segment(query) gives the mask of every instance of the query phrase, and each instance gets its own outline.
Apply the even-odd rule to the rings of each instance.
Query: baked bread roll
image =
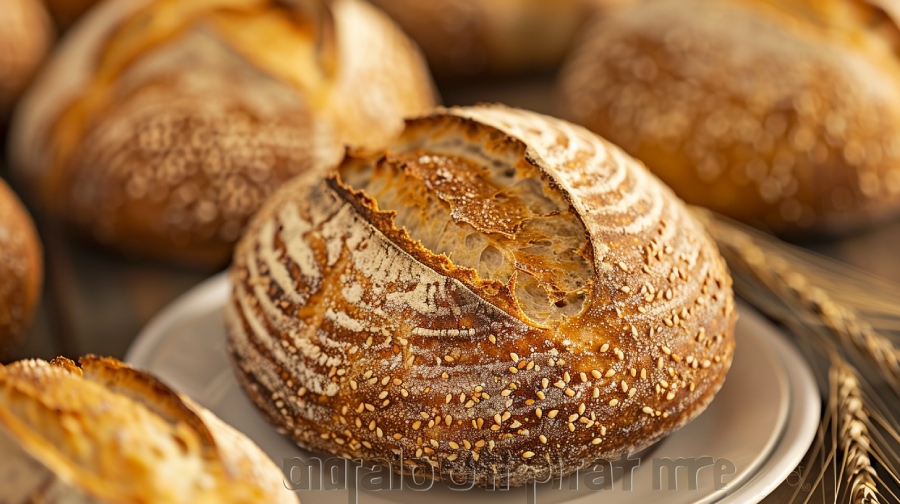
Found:
[[[40,0],[0,0],[0,121],[4,121],[11,105],[15,99],[24,88],[45,57],[52,40],[52,31],[47,13]]]
[[[298,503],[296,495],[284,488],[281,470],[251,441],[205,409],[179,395],[148,374],[133,369],[115,359],[90,356],[80,359],[81,368],[68,359],[58,358],[50,363],[38,360],[20,361],[0,368],[0,476],[4,504],[40,502],[49,504],[146,502],[163,504],[190,503]]]
[[[263,206],[237,247],[230,275],[234,291],[226,313],[230,351],[244,390],[267,417],[305,448],[355,459],[388,461],[393,469],[439,478],[514,485],[566,475],[599,459],[642,450],[703,412],[722,384],[733,357],[735,315],[729,273],[713,242],[670,190],[619,149],[582,128],[530,112],[497,106],[442,109],[429,116],[410,120],[403,135],[383,151],[353,153],[328,177],[302,176],[288,184]]]
[[[461,78],[485,74],[507,74],[555,68],[560,63],[585,20],[592,15],[604,13],[608,9],[631,0],[369,0],[396,20],[403,28],[422,48],[435,74],[443,78]]]
[[[595,24],[564,68],[560,85],[560,115],[600,133],[642,161],[687,202],[702,205],[735,218],[787,235],[838,234],[895,215],[900,207],[900,47],[896,5],[889,2],[840,0],[661,0],[639,4]]]
[[[432,108],[435,99],[427,68],[415,48],[386,16],[360,0],[278,2],[274,0],[216,0],[198,3],[175,0],[115,0],[97,7],[73,30],[18,112],[13,141],[14,169],[32,184],[50,213],[82,229],[101,242],[134,254],[208,265],[224,265],[246,221],[272,191],[293,175],[339,162],[345,143],[375,146],[402,130],[402,116]]]
[[[31,320],[39,301],[43,275],[42,247],[31,218],[17,197],[1,178],[0,181],[0,357],[20,342]]]

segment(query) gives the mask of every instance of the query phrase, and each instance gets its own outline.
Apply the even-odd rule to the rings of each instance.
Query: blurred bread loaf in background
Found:
[[[43,256],[41,243],[30,216],[18,198],[4,181],[0,178],[0,358],[20,342],[34,314],[39,300],[43,277]]]
[[[14,174],[27,183],[40,208],[100,242],[132,254],[209,266],[225,264],[248,218],[274,189],[296,174],[334,164],[343,154],[344,144],[377,145],[402,129],[402,117],[431,108],[436,99],[427,69],[416,48],[385,15],[361,0],[294,0],[218,0],[188,3],[177,0],[115,0],[97,5],[66,37],[19,107],[11,132],[11,163]]]
[[[688,202],[706,207],[786,236],[831,235],[847,232],[896,215],[900,209],[900,37],[898,4],[873,0],[660,0],[636,4],[594,24],[565,66],[558,86],[559,115],[589,127],[640,159]]]
[[[15,99],[26,86],[50,49],[53,38],[53,31],[47,13],[41,0],[0,0],[0,123],[2,123]]]
[[[282,471],[253,442],[186,397],[180,396],[150,375],[133,369],[115,359],[90,356],[79,359],[80,366],[65,358],[20,361],[0,367],[0,475],[1,501],[10,504],[39,502],[51,504],[144,502],[161,504],[246,503],[298,504],[297,496],[283,487]]]
[[[421,47],[437,77],[447,79],[502,75],[551,70],[558,66],[585,22],[591,16],[604,14],[611,9],[634,0],[369,0],[394,18]]]

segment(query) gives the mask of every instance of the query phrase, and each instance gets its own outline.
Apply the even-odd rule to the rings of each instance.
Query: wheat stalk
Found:
[[[789,261],[774,248],[788,246],[780,243],[774,246],[771,238],[767,244],[763,244],[748,231],[706,213],[700,213],[706,226],[733,270],[742,266],[782,299],[787,297],[806,311],[812,321],[818,319],[843,345],[850,345],[869,359],[881,372],[888,384],[897,391],[900,391],[900,351],[893,341],[874,329],[870,323],[862,319],[856,310],[844,303],[837,303],[827,291],[809,281],[809,275],[801,272],[796,261]]]
[[[850,503],[873,504],[881,502],[875,480],[878,476],[871,462],[870,450],[874,443],[869,434],[869,418],[864,408],[859,382],[852,368],[844,360],[838,360],[832,365],[831,378],[832,395],[835,399],[836,420],[843,460],[843,469],[848,485],[848,499]]]
[[[900,330],[900,287],[859,273],[845,265],[816,256],[707,212],[697,210],[698,214],[717,243],[734,275],[736,293],[762,311],[782,322],[793,335],[815,371],[827,402],[817,436],[800,467],[792,474],[800,477],[799,482],[787,480],[768,498],[768,502],[811,502],[816,496],[824,502],[876,503],[900,501],[897,490],[900,486],[900,427],[897,420],[900,409],[900,350],[892,332]]]

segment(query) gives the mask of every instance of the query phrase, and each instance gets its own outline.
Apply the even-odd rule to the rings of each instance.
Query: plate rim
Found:
[[[752,311],[753,315],[771,327],[776,336],[771,340],[777,348],[773,351],[788,375],[789,397],[788,419],[775,446],[755,473],[733,492],[716,501],[721,504],[729,504],[743,502],[758,502],[770,494],[789,477],[805,456],[818,430],[821,414],[820,392],[814,376],[809,364],[796,347],[788,342],[783,331],[778,328],[762,314],[746,302],[741,300],[739,307],[745,313]],[[785,478],[764,478],[769,473],[784,474]]]

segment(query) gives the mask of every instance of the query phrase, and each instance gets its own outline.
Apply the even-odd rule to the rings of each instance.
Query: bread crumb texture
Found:
[[[89,356],[79,360],[80,366],[62,357],[52,361],[26,360],[0,367],[0,446],[4,455],[0,460],[0,476],[4,502],[95,503],[149,502],[170,503],[262,502],[297,503],[296,497],[282,487],[280,470],[254,444],[206,410],[172,391],[153,377],[113,359]]]
[[[601,458],[614,458],[650,445],[699,414],[720,387],[732,360],[735,316],[730,278],[716,247],[678,199],[637,162],[587,130],[559,120],[501,106],[444,109],[408,122],[404,134],[385,150],[354,152],[328,177],[301,176],[285,186],[264,206],[239,244],[230,274],[234,290],[227,312],[230,349],[242,385],[266,416],[304,447],[353,459],[390,461],[394,470],[467,478],[480,484],[502,481],[518,486],[536,478],[560,477]]]

